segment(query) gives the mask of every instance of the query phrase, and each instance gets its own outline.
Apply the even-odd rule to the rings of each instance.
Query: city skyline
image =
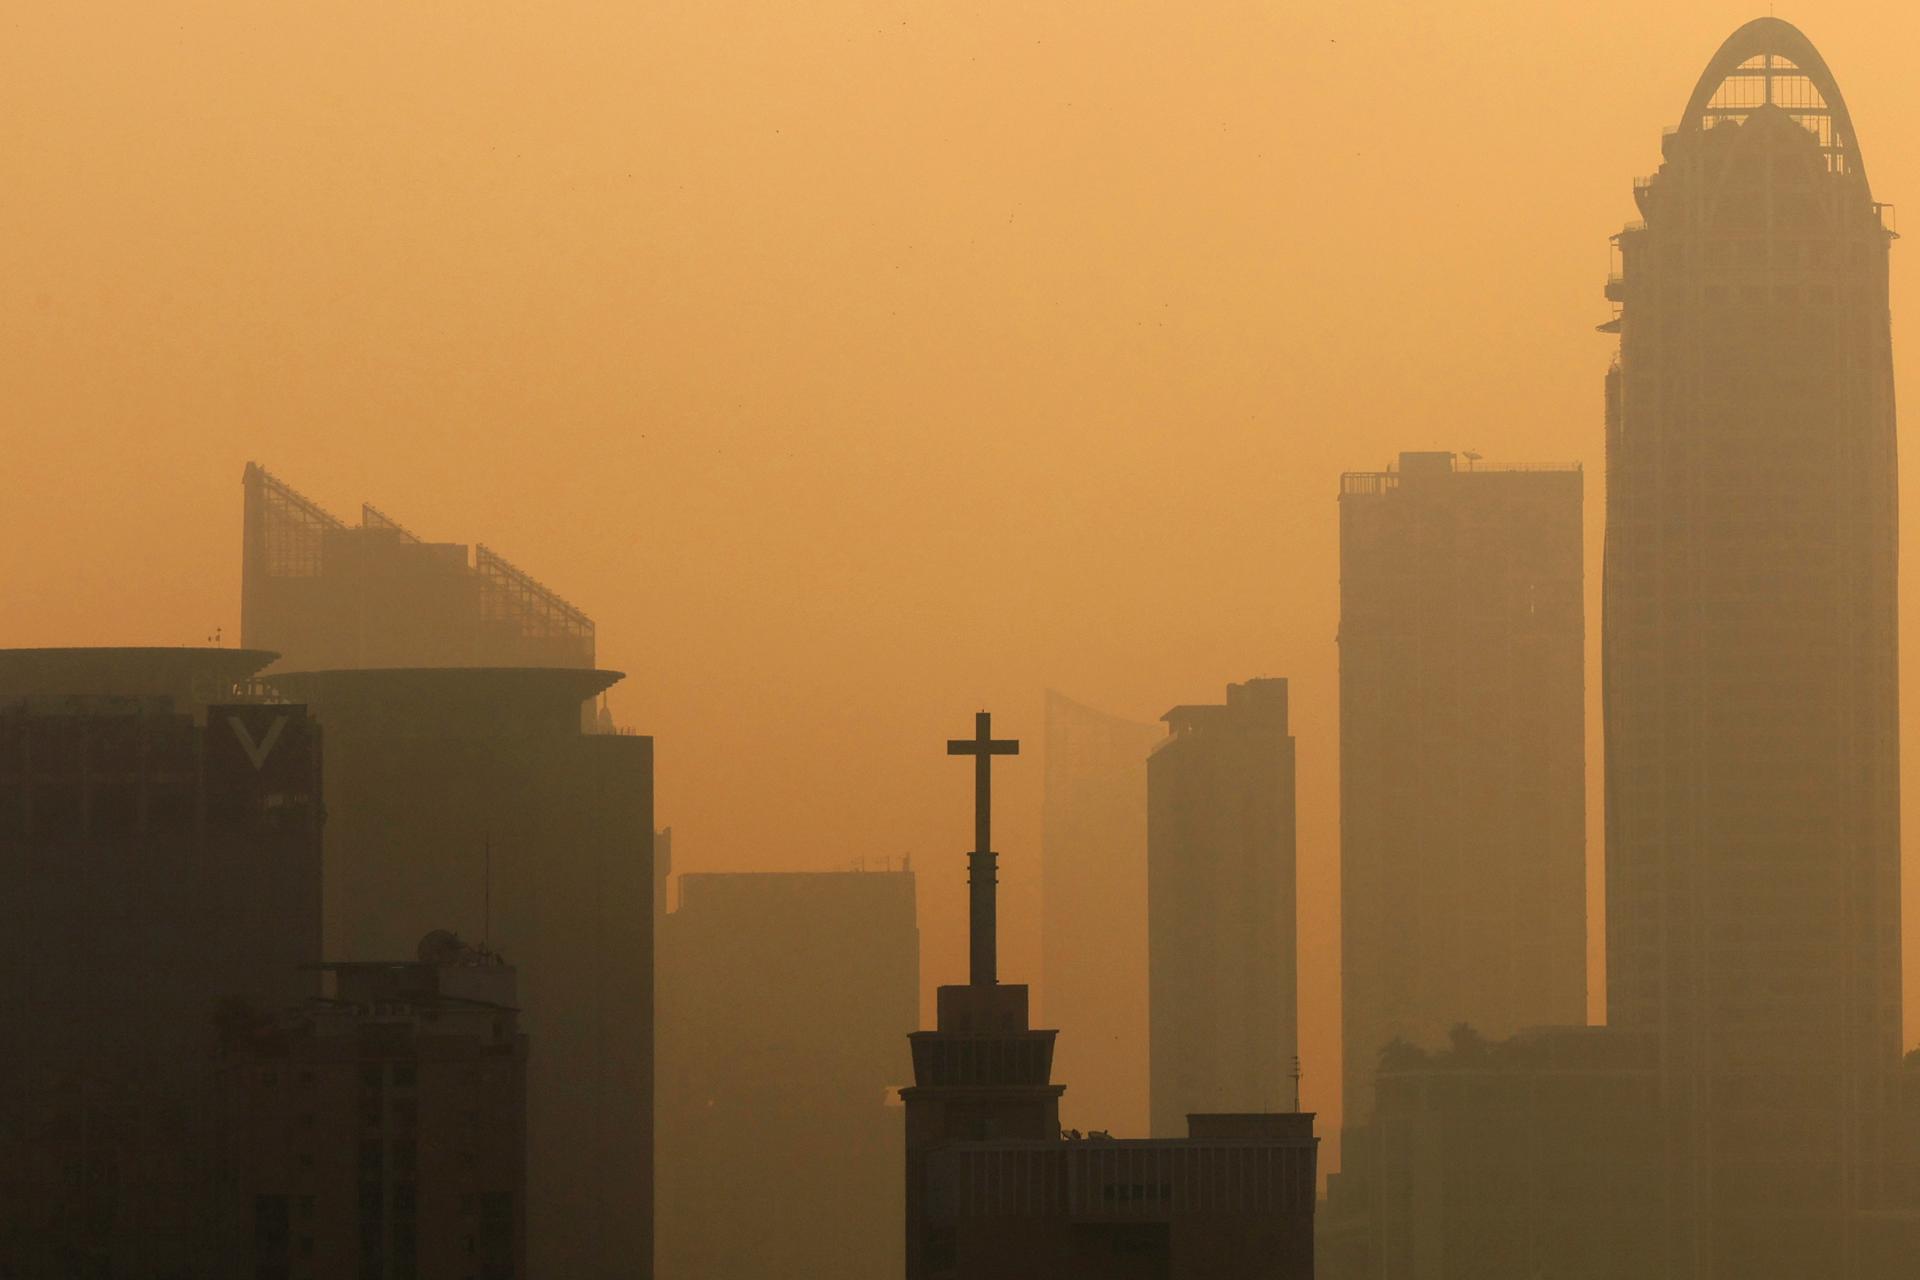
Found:
[[[1336,933],[1332,477],[1415,446],[1586,464],[1588,671],[1597,676],[1599,520],[1601,252],[1708,52],[1753,6],[1678,13],[1646,3],[1548,22],[1508,4],[1437,17],[1272,18],[1233,4],[1205,31],[1133,15],[1086,23],[993,13],[970,39],[947,17],[869,33],[841,10],[784,32],[803,55],[785,61],[757,42],[721,50],[712,91],[662,65],[713,48],[717,28],[634,29],[594,51],[543,28],[479,29],[439,51],[437,25],[404,25],[386,55],[355,51],[364,28],[189,26],[185,89],[150,51],[173,37],[140,21],[103,35],[50,12],[25,24],[7,92],[41,105],[13,113],[49,142],[0,162],[21,198],[3,217],[17,290],[5,300],[24,489],[0,516],[20,609],[0,632],[9,645],[236,640],[235,479],[248,457],[265,457],[328,505],[366,496],[437,538],[481,529],[601,622],[619,719],[660,736],[660,820],[685,832],[690,869],[824,869],[864,857],[946,858],[963,806],[918,744],[959,706],[996,705],[1011,733],[1038,742],[1046,684],[1135,720],[1257,672],[1290,677],[1301,749],[1302,1031],[1308,1101],[1337,1125]],[[1794,16],[1835,65],[1871,144],[1876,191],[1896,201],[1920,179],[1920,152],[1899,127],[1920,105],[1893,56],[1916,19],[1865,5]],[[961,962],[964,888],[930,876],[923,905],[924,987]],[[1036,976],[1039,867],[1008,862],[1001,914],[1008,968]],[[817,73],[821,65],[934,87],[896,121],[859,124],[865,100]],[[1039,769],[1014,773],[1001,799],[1005,850],[1039,850]],[[854,128],[884,154],[919,159],[906,192],[844,164],[819,172]],[[570,105],[484,92],[515,53],[576,87]],[[749,197],[769,191],[820,254],[728,256],[779,228]],[[667,151],[649,110],[680,126],[695,109],[726,162]],[[1281,66],[1340,114],[1340,146],[1289,110]],[[1589,868],[1600,863],[1597,679],[1589,678]],[[900,336],[852,354],[807,336],[839,316],[868,336]],[[1296,194],[1301,171],[1325,173],[1346,228]],[[1002,637],[976,647],[956,620],[970,610],[1011,619]],[[1915,1041],[1918,959],[1908,947],[1905,1044]],[[640,252],[649,244],[685,245],[693,265],[676,269]],[[337,121],[318,92],[322,65],[345,84]],[[852,373],[877,362],[903,370],[856,394]],[[868,804],[862,780],[883,764],[899,784]],[[224,118],[240,92],[258,98],[257,124]],[[1896,336],[1911,273],[1895,248]],[[1400,78],[1432,112],[1387,107]],[[417,113],[408,68],[436,63]],[[310,165],[343,193],[331,200],[308,189]],[[967,273],[930,265],[973,244]],[[48,66],[96,67],[62,88]],[[670,198],[644,199],[649,162]],[[980,500],[1001,526],[976,538]],[[749,771],[762,803],[734,798]],[[849,748],[819,751],[823,723]]]

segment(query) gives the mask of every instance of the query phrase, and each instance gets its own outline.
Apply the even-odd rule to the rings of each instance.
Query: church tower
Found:
[[[906,1114],[906,1277],[915,1280],[1312,1280],[1317,1147],[1311,1114],[1296,1111],[1190,1115],[1185,1139],[1114,1139],[1105,1132],[1061,1133],[1058,1104],[1065,1087],[1050,1081],[1056,1031],[1030,1027],[1028,987],[997,982],[994,923],[996,864],[990,837],[991,756],[1017,754],[1017,741],[992,739],[990,716],[981,712],[973,738],[948,742],[948,753],[976,757],[976,842],[970,857],[971,982],[938,989],[937,1029],[910,1034],[915,1083],[902,1091]]]
[[[949,740],[948,754],[976,757],[976,847],[970,855],[970,983],[938,988],[936,1030],[910,1034],[915,1085],[901,1091],[906,1110],[907,1186],[907,1274],[910,1279],[943,1274],[953,1266],[953,1233],[925,1225],[928,1150],[952,1141],[1056,1141],[1060,1135],[1059,1099],[1065,1088],[1050,1081],[1056,1031],[1030,1028],[1028,986],[997,983],[996,928],[997,855],[990,849],[991,756],[1018,754],[1018,740],[993,740],[990,713],[979,712],[973,739]]]

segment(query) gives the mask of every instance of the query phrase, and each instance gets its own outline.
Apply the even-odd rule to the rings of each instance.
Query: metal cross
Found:
[[[969,856],[970,912],[970,981],[976,985],[994,985],[997,981],[996,901],[997,855],[991,848],[991,760],[994,755],[1018,755],[1019,740],[992,738],[990,712],[977,712],[974,738],[948,740],[948,755],[972,755],[975,759],[975,847]]]

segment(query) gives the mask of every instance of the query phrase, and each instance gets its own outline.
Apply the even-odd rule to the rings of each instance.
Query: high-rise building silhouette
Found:
[[[513,958],[533,1052],[528,1069],[529,1187],[527,1222],[530,1272],[592,1280],[650,1274],[652,1256],[653,1080],[652,738],[582,732],[580,708],[621,677],[617,672],[564,668],[518,669],[435,668],[274,673],[277,691],[310,706],[326,737],[325,940],[328,957],[353,962],[407,954],[423,921],[439,921]]]
[[[514,971],[498,955],[467,945],[451,932],[435,931],[422,940],[412,960],[325,965],[326,991],[301,1005],[285,1010],[232,1010],[223,1023],[217,1103],[221,1141],[217,1170],[223,1244],[219,1277],[370,1277],[440,1280],[527,1275],[526,1180],[528,1037],[518,1030]]]
[[[1176,706],[1163,717],[1170,731],[1148,759],[1148,930],[1151,1132],[1163,1138],[1181,1135],[1189,1113],[1278,1111],[1293,1108],[1297,1049],[1295,798],[1295,745],[1288,728],[1288,687],[1285,679],[1256,679],[1228,686],[1225,704]]]
[[[1394,471],[1343,475],[1340,496],[1340,778],[1344,1130],[1367,1121],[1380,1051],[1395,1038],[1434,1048],[1462,1022],[1497,1040],[1529,1027],[1582,1024],[1586,1018],[1586,919],[1581,471],[1577,468],[1496,469],[1447,453],[1402,453]]]
[[[665,1280],[755,1280],[770,1275],[831,1276],[852,1280],[896,1280],[902,1271],[901,1240],[903,1139],[901,1113],[891,1093],[907,1079],[911,1065],[899,1030],[918,1021],[919,941],[913,871],[901,869],[815,873],[699,873],[680,876],[677,909],[659,920],[657,1000],[658,1266]]]
[[[1108,715],[1051,690],[1046,694],[1042,869],[1041,999],[1046,1020],[1075,1030],[1058,1049],[1060,1073],[1077,1083],[1062,1103],[1066,1123],[1077,1128],[1103,1124],[1123,1135],[1148,1133],[1147,1038],[1147,960],[1146,757],[1165,732],[1161,727]]]
[[[1058,1102],[1065,1088],[1050,1079],[1055,1031],[1030,1027],[1027,986],[998,983],[995,904],[998,854],[991,849],[990,798],[992,756],[1017,754],[1018,741],[992,738],[989,713],[980,712],[972,738],[948,741],[948,752],[975,758],[975,846],[969,857],[969,983],[938,988],[937,1029],[911,1034],[914,1086],[901,1091],[906,1107],[906,1276],[914,1280],[1312,1280],[1317,1150],[1312,1114],[1278,1110],[1232,1114],[1191,1114],[1183,1139],[1124,1139],[1060,1131]]]
[[[255,463],[245,468],[241,614],[243,644],[278,651],[285,669],[454,666],[594,666],[595,625],[585,614],[483,544],[473,547],[425,541],[371,505],[363,505],[361,523],[350,526]]]
[[[0,1273],[18,1280],[211,1274],[214,1222],[207,1118],[220,1008],[230,1000],[279,1007],[314,993],[321,931],[321,736],[303,706],[250,704],[244,686],[274,655],[241,649],[0,650]]]
[[[1888,231],[1838,84],[1815,48],[1792,25],[1767,17],[1740,27],[1713,56],[1663,147],[1659,171],[1633,188],[1644,219],[1618,234],[1619,274],[1607,284],[1621,346],[1606,381],[1607,503],[1604,609],[1609,1020],[1658,1035],[1667,1119],[1668,1274],[1716,1279],[1857,1274],[1856,1217],[1882,1179],[1900,1037],[1895,431],[1888,300]]]

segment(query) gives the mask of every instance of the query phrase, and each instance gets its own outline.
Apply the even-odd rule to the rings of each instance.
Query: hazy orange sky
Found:
[[[1035,976],[1042,689],[1145,720],[1255,674],[1291,676],[1298,739],[1306,1105],[1337,1112],[1336,477],[1414,448],[1477,449],[1490,460],[1586,463],[1590,630],[1597,631],[1607,250],[1706,60],[1753,3],[1283,5],[1232,2],[488,4],[484,3],[12,4],[0,29],[0,385],[7,397],[1,644],[186,643],[237,632],[241,469],[251,457],[346,516],[366,498],[429,538],[489,542],[595,616],[620,719],[658,737],[658,816],[675,828],[679,869],[829,868],[911,852],[921,873],[925,982],[964,980],[962,851],[970,844],[968,769],[941,752],[982,704],[1033,753],[1000,769],[1006,978]],[[1782,9],[1824,51],[1849,99],[1876,195],[1920,200],[1920,80],[1909,74],[1920,10],[1883,1]],[[1908,823],[1915,821],[1920,590],[1906,592]],[[1907,339],[1916,249],[1893,253],[1896,372],[1910,389],[1920,344]],[[1920,1029],[1920,897],[1909,874],[1908,1024]],[[1598,714],[1590,709],[1593,883],[1599,883]],[[1905,449],[1905,551],[1915,563],[1916,449]]]

